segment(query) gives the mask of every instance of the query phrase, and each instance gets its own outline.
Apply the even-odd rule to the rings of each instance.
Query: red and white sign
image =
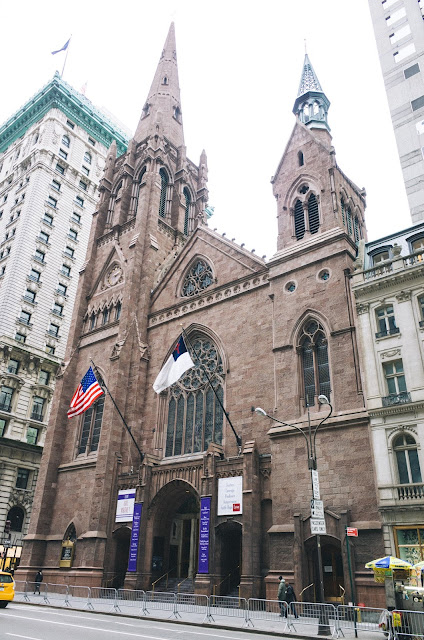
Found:
[[[346,535],[352,537],[358,537],[358,528],[348,527],[346,529]]]
[[[241,507],[240,504],[241,503],[234,503],[233,506],[233,512],[240,512]]]
[[[243,489],[242,476],[235,476],[237,477],[218,478],[218,496],[217,515],[220,516],[222,515],[243,514]]]

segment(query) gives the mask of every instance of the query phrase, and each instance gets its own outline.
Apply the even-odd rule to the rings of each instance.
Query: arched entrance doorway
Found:
[[[235,591],[240,583],[240,578],[242,571],[242,525],[234,521],[228,521],[218,525],[216,532],[216,548],[218,561],[215,566],[220,575],[220,579],[216,587],[217,595],[227,595]]]
[[[326,536],[321,536],[321,552],[323,575],[325,602],[340,602],[345,589],[344,580],[343,563],[340,540]],[[308,582],[314,585],[314,591],[317,598],[318,594],[319,574],[316,538],[315,536],[308,539],[305,543],[305,548],[307,555],[307,562]]]
[[[169,578],[181,580],[188,578],[192,580],[197,571],[198,552],[199,519],[200,505],[198,495],[193,486],[182,480],[175,480],[163,487],[153,501],[155,512],[153,535],[152,564],[152,581],[167,573]]]
[[[111,586],[117,589],[122,587],[124,584],[128,564],[131,530],[127,527],[121,527],[113,533],[113,537],[115,545],[115,554],[114,573]]]

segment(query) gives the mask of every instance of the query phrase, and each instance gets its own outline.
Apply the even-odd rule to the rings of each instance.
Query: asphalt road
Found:
[[[205,627],[198,627],[167,622],[156,622],[151,620],[127,618],[123,616],[111,616],[67,610],[53,610],[46,607],[40,607],[24,605],[17,603],[10,603],[6,609],[0,609],[0,640],[145,640],[260,640],[270,636],[260,633],[247,633],[242,630],[217,629]]]

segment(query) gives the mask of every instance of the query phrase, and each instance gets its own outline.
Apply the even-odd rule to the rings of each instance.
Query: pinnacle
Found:
[[[298,97],[302,96],[309,91],[313,91],[322,92],[322,89],[316,74],[309,59],[307,52],[305,56],[302,74],[297,96]]]

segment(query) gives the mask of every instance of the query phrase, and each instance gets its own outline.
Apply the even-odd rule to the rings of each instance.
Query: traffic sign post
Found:
[[[349,576],[352,602],[354,610],[354,624],[355,638],[359,637],[358,636],[357,629],[357,613],[355,603],[355,597],[353,581],[351,561],[351,557],[349,543],[349,537],[358,537],[358,528],[346,527],[345,533],[346,543],[346,548],[348,564]]]
[[[324,509],[323,502],[322,500],[318,500],[312,499],[311,502],[311,518],[316,519],[324,519]]]

